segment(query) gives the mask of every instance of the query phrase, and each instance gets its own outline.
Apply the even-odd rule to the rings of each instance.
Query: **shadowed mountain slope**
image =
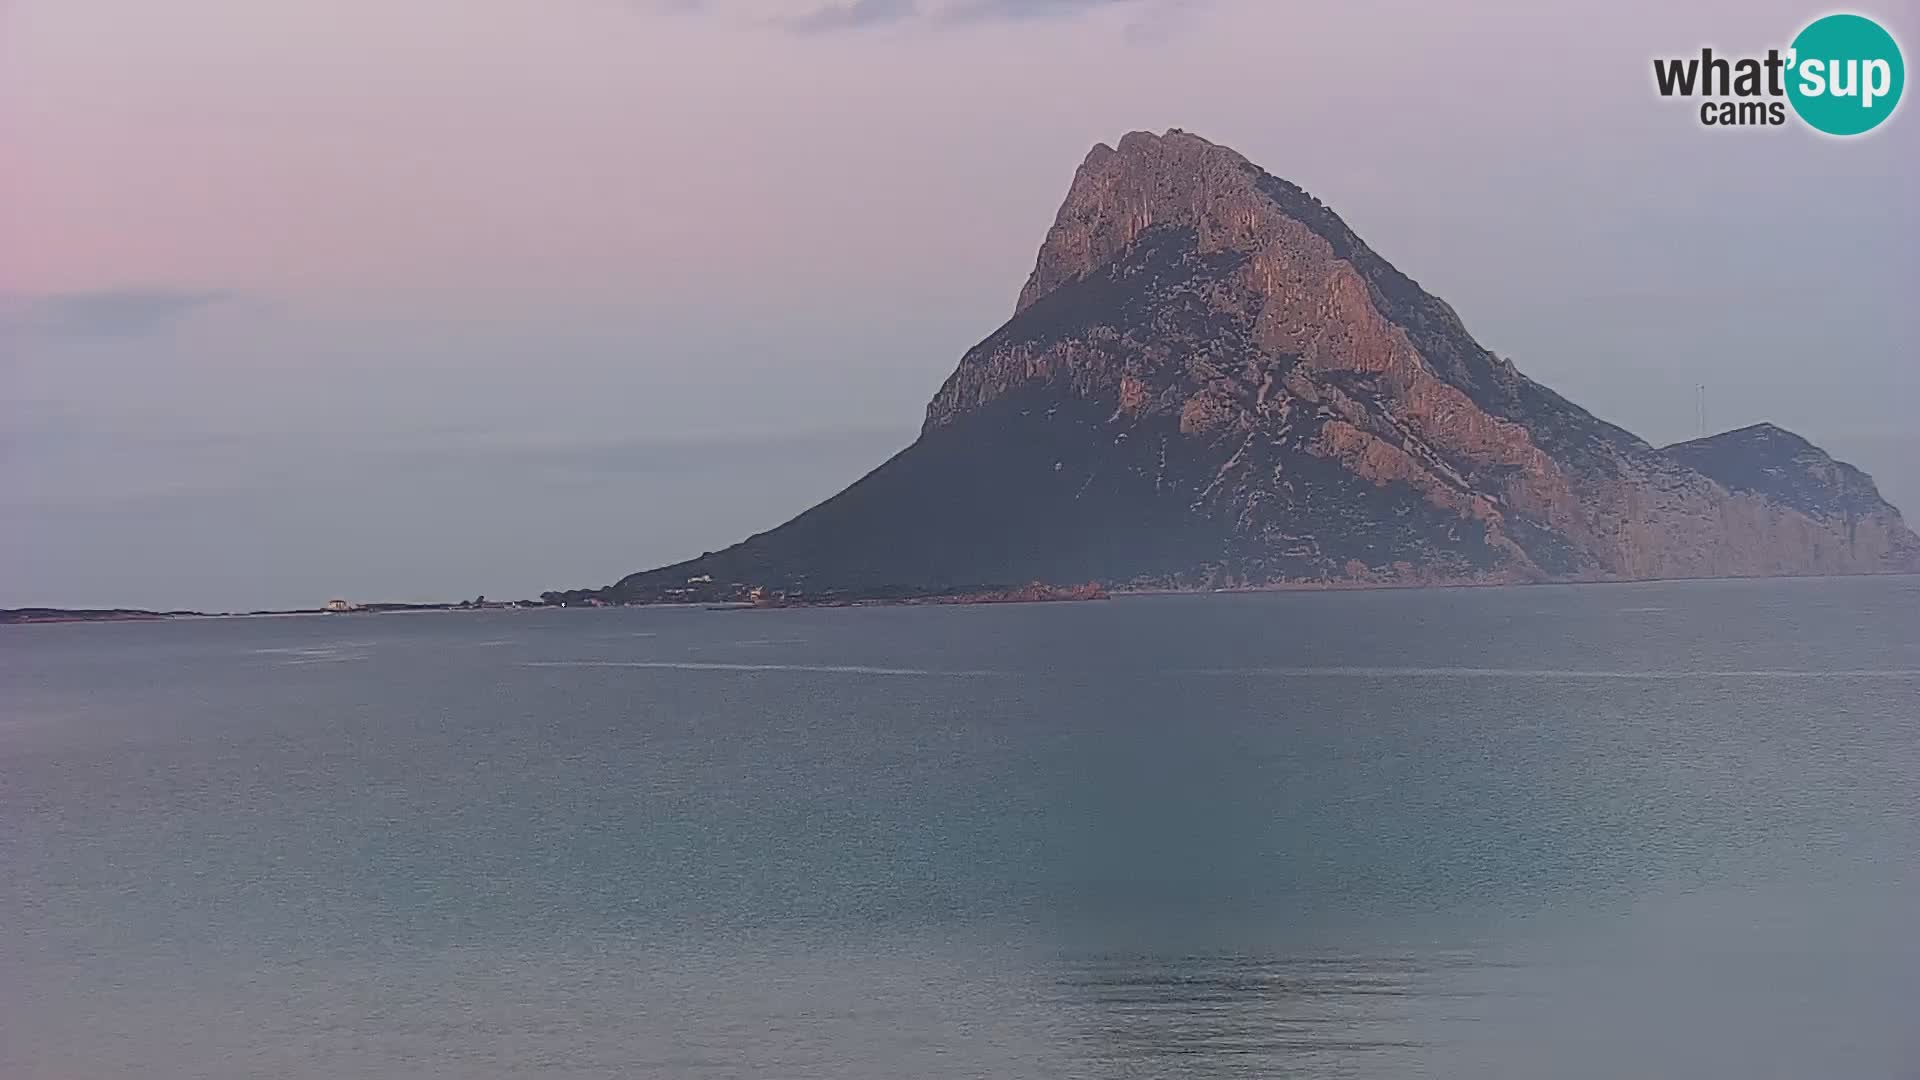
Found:
[[[751,587],[814,596],[953,592],[1041,581],[1194,587],[1304,581],[1445,582],[1857,573],[1920,569],[1920,543],[1862,473],[1770,424],[1661,449],[1591,415],[1475,343],[1451,308],[1374,253],[1319,201],[1226,148],[1177,130],[1097,146],[1080,167],[1009,321],[968,352],[931,401],[919,440],[841,493],[787,523],[720,552],[630,577],[594,594],[612,600],[733,599]]]

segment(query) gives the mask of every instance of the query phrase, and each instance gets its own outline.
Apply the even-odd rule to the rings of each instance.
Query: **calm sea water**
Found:
[[[1916,1077],[1920,1065],[1920,578],[1125,599],[1094,604],[749,612],[651,610],[368,616],[0,629],[0,1074],[9,1080],[222,1077]]]

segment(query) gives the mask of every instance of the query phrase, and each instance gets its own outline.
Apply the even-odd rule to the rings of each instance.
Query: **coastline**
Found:
[[[1412,590],[1442,590],[1519,587],[1567,587],[1792,580],[1805,581],[1910,578],[1920,578],[1920,572],[1904,570],[1826,574],[1761,574],[1630,578],[1618,577],[1581,577],[1510,579],[1462,579],[1419,581],[1359,580],[1279,582],[1251,585],[1215,587],[1155,587],[1116,589],[1111,592],[1114,598],[1171,595],[1247,594],[1253,593]]]
[[[1550,586],[1615,586],[1662,583],[1920,578],[1912,572],[1883,573],[1742,575],[1662,578],[1583,578],[1515,580],[1470,579],[1422,581],[1360,580],[1283,582],[1215,587],[1155,587],[1041,586],[976,593],[905,596],[786,598],[769,601],[648,601],[545,604],[534,602],[490,603],[484,605],[374,604],[348,611],[317,609],[266,610],[246,612],[156,611],[140,609],[65,609],[42,607],[0,609],[0,626],[264,619],[555,610],[596,610],[635,608],[722,611],[761,611],[799,609],[1083,602],[1164,596],[1240,595],[1270,593],[1465,589]]]
[[[460,605],[373,604],[346,611],[319,609],[264,610],[243,612],[206,612],[190,610],[156,611],[140,609],[63,609],[43,607],[0,609],[0,625],[24,625],[266,619],[476,612],[487,611],[538,610],[546,606],[532,603],[508,604],[490,604],[482,606]]]

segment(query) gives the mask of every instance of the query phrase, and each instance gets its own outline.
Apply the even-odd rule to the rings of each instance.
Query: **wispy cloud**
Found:
[[[922,13],[916,0],[847,0],[847,2],[826,5],[801,14],[780,19],[778,24],[796,33],[824,33],[862,28],[913,19]]]
[[[1166,0],[834,0],[826,3],[815,2],[803,11],[778,13],[772,19],[773,24],[795,33],[814,34],[858,30],[892,24],[915,22],[940,23],[970,23],[1071,17],[1108,9],[1149,8]]]
[[[43,338],[74,340],[135,337],[163,330],[204,309],[235,298],[227,291],[166,288],[124,288],[35,295],[11,295],[0,297],[0,329]]]
[[[945,6],[940,12],[940,17],[952,21],[979,21],[1065,17],[1106,9],[1140,6],[1142,0],[959,0]]]

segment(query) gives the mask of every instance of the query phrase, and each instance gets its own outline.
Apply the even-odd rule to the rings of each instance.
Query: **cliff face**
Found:
[[[1660,450],[1586,413],[1475,343],[1451,308],[1381,259],[1319,201],[1225,148],[1176,130],[1096,147],[1079,169],[1009,322],[967,353],[929,405],[920,440],[847,490],[784,526],[717,554],[623,580],[614,591],[641,597],[693,577],[812,592],[1000,586],[1033,580],[1208,585],[1347,579],[1422,581],[1630,578],[1872,572],[1920,568],[1920,545],[1865,475],[1770,425]]]

